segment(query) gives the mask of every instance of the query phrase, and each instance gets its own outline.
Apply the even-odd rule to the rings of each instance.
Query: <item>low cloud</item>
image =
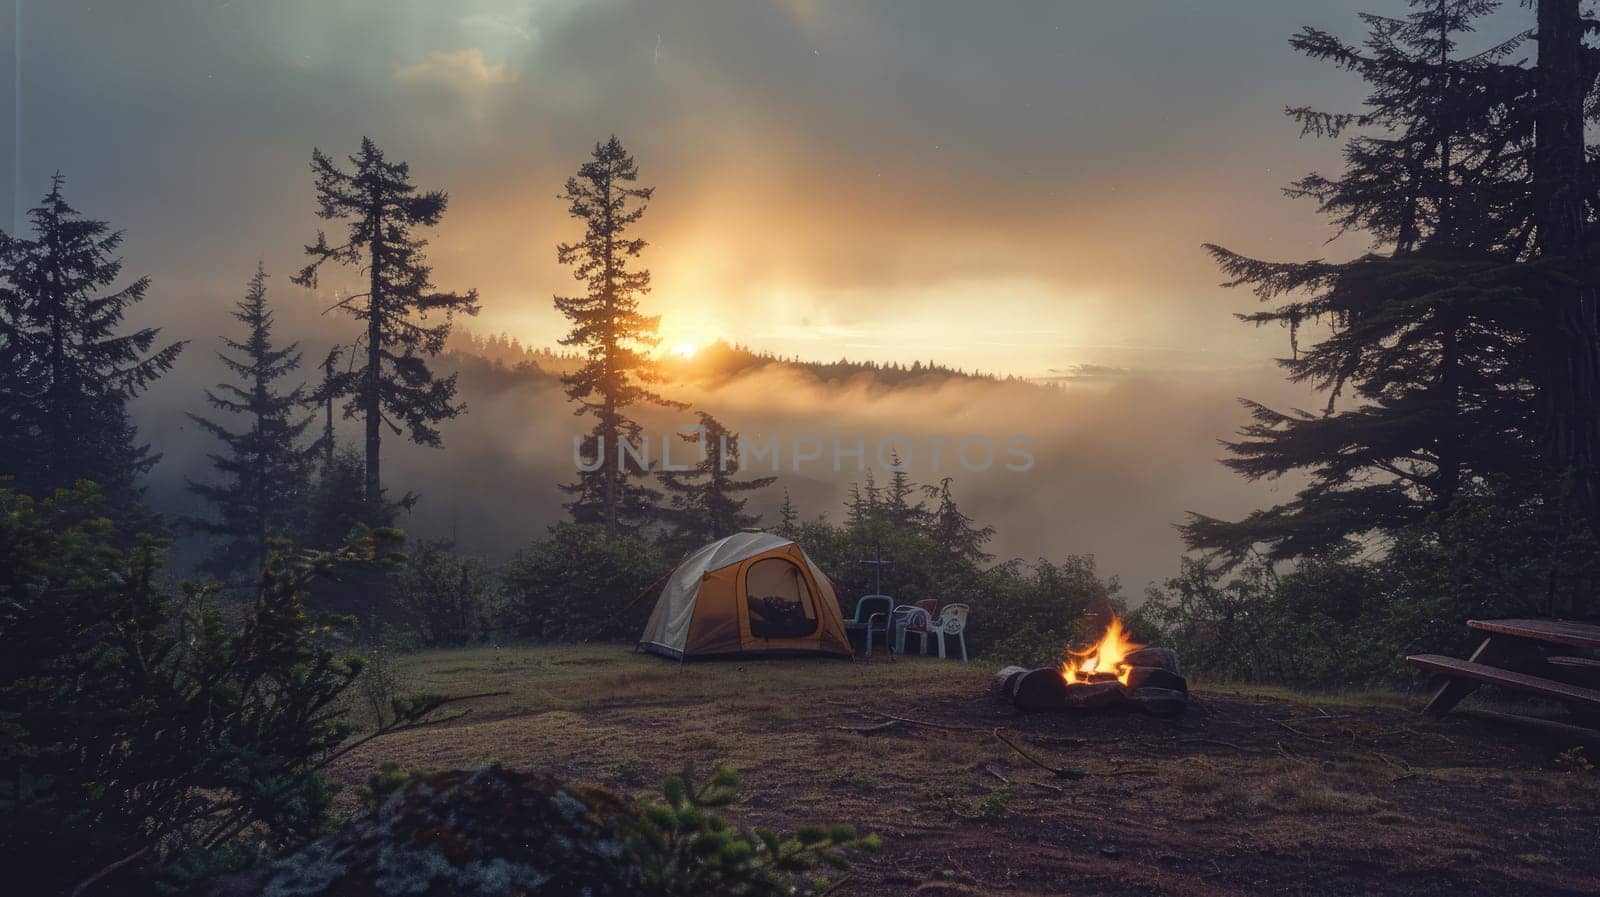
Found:
[[[507,64],[489,64],[480,48],[473,47],[449,51],[434,51],[420,62],[395,68],[394,79],[404,84],[441,86],[464,91],[476,90],[497,85],[511,84],[518,80],[517,72]]]

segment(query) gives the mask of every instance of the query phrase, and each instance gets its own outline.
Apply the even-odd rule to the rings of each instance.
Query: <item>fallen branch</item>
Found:
[[[1011,781],[992,766],[987,765],[983,767],[983,771],[987,773],[1006,785],[1010,785]]]
[[[863,727],[841,726],[834,726],[836,730],[853,732],[858,735],[869,736],[880,733],[899,729],[905,726],[904,722],[897,720],[890,720],[880,723]]]
[[[1325,740],[1328,736],[1311,734],[1296,728],[1283,721],[1274,719],[1270,721],[1296,736],[1314,740]]]
[[[1252,752],[1250,748],[1228,741],[1218,739],[1204,738],[1182,738],[1175,741],[1179,744],[1201,744],[1214,745],[1228,748],[1243,753],[1248,753]]]
[[[1294,717],[1278,719],[1275,718],[1271,720],[1276,723],[1318,722],[1350,718],[1357,715],[1352,713],[1332,715],[1324,713],[1316,716]]]
[[[849,874],[845,874],[838,880],[834,882],[818,893],[817,897],[825,897],[836,892],[848,882],[850,881],[852,876]]]
[[[890,720],[905,724],[946,731],[958,731],[981,732],[985,731],[984,727],[972,726],[962,726],[934,723],[876,712],[871,712],[871,714]]]
[[[1056,777],[1075,780],[1084,778],[1089,774],[1079,769],[1060,767],[1055,767],[1039,759],[1006,736],[999,728],[994,728],[991,735],[1013,749],[1017,753],[1032,764],[1051,773]]]
[[[1085,774],[1105,777],[1111,777],[1129,775],[1154,775],[1158,774],[1158,770],[1151,768],[1137,768],[1133,769],[1121,769],[1105,772],[1090,772]]]
[[[148,845],[139,850],[102,868],[76,886],[71,893],[71,897],[79,897],[83,893],[108,876],[129,865],[136,862],[145,856],[153,849],[154,845]]]

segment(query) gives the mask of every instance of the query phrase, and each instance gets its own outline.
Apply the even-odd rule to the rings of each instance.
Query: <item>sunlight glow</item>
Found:
[[[684,358],[691,358],[698,352],[700,347],[696,343],[684,341],[673,343],[671,348],[672,353]]]

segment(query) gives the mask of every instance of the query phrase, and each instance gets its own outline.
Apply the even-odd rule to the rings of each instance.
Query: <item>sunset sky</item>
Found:
[[[1307,169],[1337,165],[1336,146],[1300,139],[1279,111],[1291,102],[1350,109],[1360,97],[1356,80],[1293,55],[1285,39],[1303,23],[1352,34],[1372,0],[1249,0],[1004,3],[653,2],[614,0],[119,0],[8,0],[5,46],[16,83],[4,94],[18,137],[6,147],[11,218],[36,200],[58,167],[78,208],[126,228],[129,270],[155,277],[146,315],[181,332],[212,333],[260,256],[288,316],[314,317],[320,307],[286,280],[317,227],[307,164],[313,145],[342,156],[369,134],[394,158],[410,161],[419,184],[449,190],[452,205],[431,252],[442,287],[479,287],[485,312],[470,326],[549,346],[563,329],[549,299],[572,286],[553,249],[578,232],[556,195],[595,141],[615,132],[634,153],[657,197],[641,228],[657,287],[645,308],[662,315],[665,342],[695,346],[719,337],[808,358],[936,359],[956,366],[1035,376],[1092,364],[1101,372],[1194,372],[1260,366],[1285,349],[1282,333],[1253,331],[1230,318],[1253,300],[1219,289],[1203,240],[1269,256],[1300,257],[1361,249],[1359,239],[1323,248],[1328,232],[1307,204],[1281,198],[1278,188]]]

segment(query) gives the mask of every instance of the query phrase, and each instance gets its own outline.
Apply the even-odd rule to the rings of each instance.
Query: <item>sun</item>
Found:
[[[697,343],[686,341],[681,341],[673,344],[670,349],[672,353],[684,358],[691,358],[696,355],[700,348]]]

